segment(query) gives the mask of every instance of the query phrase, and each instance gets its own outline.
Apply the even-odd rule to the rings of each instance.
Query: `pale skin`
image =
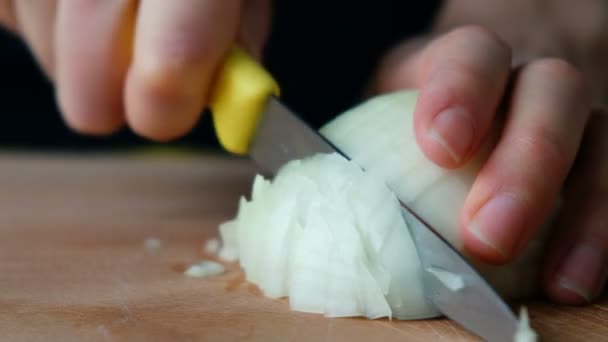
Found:
[[[561,192],[564,199],[556,227],[558,232],[545,266],[544,287],[549,297],[560,303],[581,304],[594,300],[603,288],[608,269],[608,140],[602,134],[608,130],[608,110],[602,107],[608,97],[608,3],[602,0],[584,0],[574,6],[567,0],[447,0],[429,35],[401,43],[381,61],[372,83],[373,91],[383,92],[404,88],[416,88],[421,90],[414,117],[417,141],[427,157],[442,167],[454,168],[465,164],[480,148],[498,114],[504,122],[497,144],[475,182],[462,212],[461,224],[466,250],[477,258],[492,263],[505,263],[515,258],[549,215]],[[140,135],[158,141],[169,141],[191,131],[207,101],[213,77],[228,48],[236,41],[258,57],[269,31],[270,0],[139,0],[0,0],[0,22],[25,40],[56,87],[58,101],[67,124],[81,134],[108,135],[126,125]]]

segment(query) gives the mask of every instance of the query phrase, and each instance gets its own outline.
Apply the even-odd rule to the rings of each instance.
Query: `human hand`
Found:
[[[465,26],[428,40],[408,41],[389,54],[380,68],[375,84],[375,91],[384,92],[405,88],[419,88],[420,92],[414,115],[414,123],[417,141],[427,157],[442,167],[455,168],[464,164],[478,151],[489,132],[498,112],[504,112],[503,125],[497,143],[476,179],[465,203],[461,218],[462,234],[466,251],[485,262],[502,263],[510,261],[520,253],[534,234],[546,220],[554,207],[579,150],[591,108],[591,81],[576,67],[561,58],[514,58],[515,50],[496,34],[480,26]],[[607,271],[608,243],[607,215],[603,214],[606,204],[601,175],[608,171],[599,154],[608,152],[608,144],[596,135],[586,147],[591,149],[582,155],[596,156],[595,162],[582,162],[581,171],[574,172],[568,182],[574,190],[564,193],[564,208],[556,222],[571,224],[554,244],[545,268],[545,290],[554,300],[571,304],[589,302],[603,289]],[[600,120],[604,127],[608,130],[608,120]],[[587,198],[587,194],[595,194],[594,200]]]
[[[66,123],[78,132],[96,135],[109,134],[121,128],[126,123],[138,134],[155,140],[166,141],[182,136],[193,128],[206,104],[213,77],[229,47],[236,41],[258,58],[269,30],[270,0],[181,0],[177,1],[157,0],[124,0],[118,1],[96,0],[0,0],[0,22],[23,38],[51,80],[55,83],[58,101]]]

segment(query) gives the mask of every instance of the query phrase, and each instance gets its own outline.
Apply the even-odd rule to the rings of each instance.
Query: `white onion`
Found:
[[[401,319],[425,318],[437,315],[436,311],[424,298],[420,265],[414,244],[402,218],[397,196],[412,207],[459,249],[462,244],[458,232],[459,214],[465,198],[492,142],[471,162],[458,170],[445,170],[428,161],[419,149],[414,139],[412,114],[416,99],[416,92],[404,91],[377,97],[343,114],[323,128],[321,132],[355,161],[350,162],[336,154],[324,154],[290,162],[281,169],[272,182],[257,175],[254,182],[251,201],[241,198],[237,218],[220,226],[223,246],[219,257],[230,260],[239,259],[248,280],[257,284],[268,297],[288,297],[291,309],[334,316],[394,317]],[[483,265],[483,272],[494,285],[510,296],[526,294],[534,287],[537,268],[530,260],[538,258],[538,244],[512,266],[497,268]],[[458,275],[444,279],[457,287]]]

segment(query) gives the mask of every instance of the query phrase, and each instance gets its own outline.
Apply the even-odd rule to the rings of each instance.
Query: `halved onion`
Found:
[[[284,166],[271,182],[258,175],[254,182],[251,200],[241,199],[237,217],[220,228],[223,245],[220,256],[229,260],[239,260],[248,280],[257,284],[268,297],[288,297],[291,309],[334,316],[394,317],[400,319],[411,319],[435,316],[437,312],[424,298],[420,264],[414,244],[400,213],[399,198],[411,206],[458,249],[462,244],[458,231],[459,214],[469,189],[492,144],[492,139],[470,163],[457,170],[443,169],[428,161],[419,149],[414,137],[412,115],[417,95],[415,91],[403,91],[374,98],[343,114],[321,129],[321,133],[352,158],[353,163],[336,154],[319,154],[303,160],[295,160]],[[515,264],[498,268],[479,264],[488,279],[504,294],[514,298],[529,294],[536,286],[541,243],[539,238]],[[447,281],[457,287],[459,276],[453,275]]]

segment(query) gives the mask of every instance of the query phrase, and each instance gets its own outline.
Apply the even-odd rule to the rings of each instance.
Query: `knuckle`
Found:
[[[543,58],[530,63],[528,67],[531,73],[538,73],[538,74],[548,79],[553,80],[571,88],[572,91],[576,91],[576,95],[582,95],[587,92],[587,81],[581,72],[573,65],[564,59],[556,58]]]
[[[531,156],[538,168],[536,173],[539,178],[549,180],[551,184],[561,184],[565,177],[573,162],[574,156],[574,152],[570,151],[566,143],[561,140],[556,134],[547,129],[537,127],[527,134],[518,137],[518,141],[520,148],[520,153]]]
[[[510,56],[510,47],[498,34],[491,30],[483,26],[479,25],[467,25],[455,29],[449,33],[452,37],[469,41],[477,41],[485,45],[491,46],[496,49],[498,49],[505,54]]]
[[[458,84],[472,88],[476,92],[499,93],[506,82],[511,64],[511,52],[507,45],[493,32],[481,26],[463,26],[452,31],[432,44],[427,57],[430,61],[429,76],[439,76],[443,79],[452,79]]]
[[[208,82],[212,74],[208,59],[203,56],[195,56],[191,53],[182,51],[169,54],[150,54],[135,61],[133,69],[139,85],[149,92],[152,96],[169,97],[169,98],[182,96],[187,91],[197,87],[191,85],[195,84],[199,87]]]
[[[183,74],[183,66],[177,65],[174,63],[168,63],[161,58],[148,57],[142,62],[136,64],[134,71],[135,76],[138,80],[137,84],[153,96],[160,96],[164,97],[175,96],[178,91],[180,75]]]
[[[584,204],[586,208],[586,216],[583,217],[581,224],[583,231],[580,232],[581,238],[598,243],[608,250],[608,215],[605,210],[608,206],[608,189],[596,189],[589,186]]]
[[[192,66],[197,65],[218,54],[220,50],[213,36],[201,35],[197,36],[183,32],[176,32],[170,31],[155,40],[146,48],[139,52],[138,57],[146,57],[158,63],[155,64],[169,66],[176,69],[187,69]]]
[[[479,25],[465,25],[454,29],[451,32],[452,35],[458,35],[470,38],[473,37],[481,37],[484,39],[488,39],[486,38],[491,37],[495,34],[492,31],[483,26]]]
[[[497,78],[495,74],[487,72],[477,65],[463,61],[455,60],[451,60],[436,67],[431,78],[436,78],[425,86],[424,95],[433,99],[436,104],[444,106],[451,105],[459,105],[464,106],[476,113],[485,110],[485,105],[492,96],[499,93],[501,82]]]

